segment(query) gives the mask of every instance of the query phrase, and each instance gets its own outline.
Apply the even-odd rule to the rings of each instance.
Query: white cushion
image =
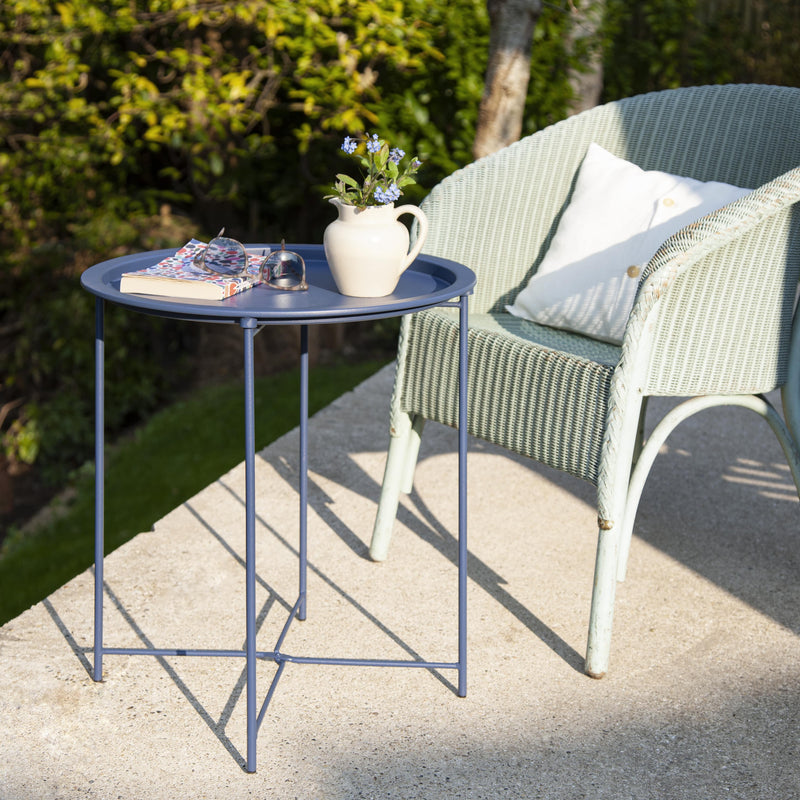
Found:
[[[641,271],[667,238],[695,220],[747,194],[750,190],[718,182],[704,182],[656,171],[646,171],[592,143],[580,168],[572,198],[561,219],[549,249],[537,271],[507,310],[514,315],[554,327],[563,328],[620,345],[626,323],[633,305]]]

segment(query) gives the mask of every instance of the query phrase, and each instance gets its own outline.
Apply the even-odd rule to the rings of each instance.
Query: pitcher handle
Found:
[[[416,259],[419,254],[427,236],[428,230],[428,221],[426,215],[419,207],[408,204],[401,206],[395,209],[395,214],[396,218],[403,214],[411,214],[417,218],[419,225],[418,236],[413,248],[409,252],[399,272],[401,273]]]

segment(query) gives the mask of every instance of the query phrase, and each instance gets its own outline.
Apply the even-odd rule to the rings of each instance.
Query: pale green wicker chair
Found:
[[[616,582],[624,576],[631,529],[642,486],[660,444],[679,421],[709,406],[733,404],[753,409],[767,420],[781,443],[800,492],[800,322],[792,328],[800,262],[800,89],[751,85],[684,88],[638,96],[592,109],[537,133],[446,178],[423,203],[431,228],[423,251],[467,264],[479,278],[470,306],[469,357],[469,433],[596,484],[599,533],[585,671],[597,678],[607,671]],[[504,311],[539,265],[570,194],[581,161],[592,141],[639,166],[758,190],[674,234],[660,249],[643,272],[621,347],[521,320]],[[373,560],[386,559],[400,491],[410,492],[424,420],[457,425],[457,315],[449,309],[438,309],[403,318],[390,423],[390,445],[371,549]],[[641,449],[645,400],[650,395],[690,396],[661,422]],[[787,426],[762,394],[781,387]]]

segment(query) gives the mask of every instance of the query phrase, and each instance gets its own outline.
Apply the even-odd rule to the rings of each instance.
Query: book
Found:
[[[121,277],[120,292],[197,299],[221,300],[258,285],[261,281],[261,267],[270,251],[265,251],[261,254],[248,252],[249,264],[247,273],[239,277],[227,277],[207,272],[194,264],[197,254],[207,247],[206,243],[193,239],[174,253],[152,266],[131,272],[123,273]]]

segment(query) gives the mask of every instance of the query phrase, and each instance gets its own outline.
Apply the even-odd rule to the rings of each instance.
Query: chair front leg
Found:
[[[418,459],[422,436],[426,420],[422,415],[413,415],[411,429],[409,432],[401,485],[401,491],[406,494],[410,494],[413,488],[414,475]]]
[[[383,561],[387,558],[399,501],[399,496],[407,477],[409,448],[413,445],[413,432],[412,416],[407,414],[398,414],[390,440],[379,502],[370,547],[370,557],[375,561]]]
[[[639,414],[639,418],[632,462],[635,467],[638,461],[645,443],[645,427],[648,396],[643,396],[641,408]]]
[[[598,484],[598,520],[599,528],[585,666],[585,672],[592,678],[602,678],[607,672],[609,661],[615,597],[619,571],[619,562],[625,525],[626,505],[634,455],[639,455],[644,416],[641,394],[633,392],[620,421],[610,429],[617,433],[612,438],[607,430]]]
[[[588,638],[585,665],[586,674],[594,678],[603,678],[607,671],[609,662],[617,576],[620,524],[599,530]]]

